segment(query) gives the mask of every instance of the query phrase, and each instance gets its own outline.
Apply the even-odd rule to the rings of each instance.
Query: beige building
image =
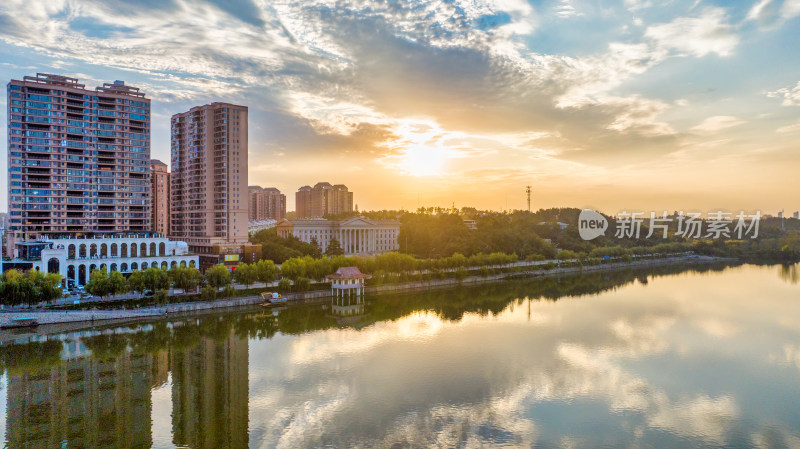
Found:
[[[191,251],[200,255],[202,268],[231,258],[222,255],[241,255],[248,242],[248,107],[226,103],[213,103],[207,105],[195,107],[184,113],[175,114],[171,120],[171,211],[170,236],[187,242]]]
[[[278,220],[285,218],[286,214],[286,196],[276,188],[271,187],[267,188],[263,188],[259,186],[249,186],[249,221]]]
[[[286,238],[291,235],[310,244],[314,239],[324,253],[334,238],[340,243],[345,255],[374,255],[399,250],[398,239],[401,224],[397,221],[391,220],[372,220],[361,217],[352,217],[344,220],[329,220],[320,218],[291,220],[282,220],[277,225],[277,232],[280,237]]]
[[[169,235],[170,211],[170,175],[167,164],[155,159],[150,161],[151,177],[152,219],[152,231],[158,233],[165,235]]]
[[[151,226],[149,165],[150,157],[150,100],[137,88],[118,80],[90,90],[76,78],[51,74],[40,73],[8,82],[8,203],[12,235],[17,237],[34,238],[43,234],[97,231],[112,232],[150,232]]]
[[[353,193],[343,184],[332,185],[327,182],[321,182],[316,184],[313,188],[309,186],[303,186],[296,193],[296,218],[304,218],[323,217],[327,215],[333,215],[345,212],[349,212],[353,211]]]

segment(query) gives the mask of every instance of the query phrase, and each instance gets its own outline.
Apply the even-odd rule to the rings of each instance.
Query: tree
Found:
[[[288,278],[284,278],[279,281],[278,285],[278,289],[283,292],[289,291],[291,288],[291,282]]]
[[[201,275],[198,269],[191,267],[173,267],[168,273],[170,280],[175,288],[181,289],[185,292],[191,289],[196,289],[201,278]]]
[[[322,257],[322,252],[319,244],[316,238],[317,237],[312,237],[309,243],[313,246],[314,250],[312,254],[310,254],[312,257],[317,258]]]
[[[110,294],[120,294],[125,293],[128,291],[126,279],[120,272],[116,271],[112,271],[108,277],[109,290]]]
[[[563,250],[558,253],[557,259],[562,260],[567,260],[576,259],[580,257],[576,252],[569,250]]]
[[[276,280],[280,270],[273,261],[269,260],[260,260],[255,264],[256,278],[259,282],[264,282],[262,283],[268,284]]]
[[[9,305],[30,304],[30,297],[33,293],[33,286],[27,278],[20,271],[13,269],[9,269],[3,275],[3,281],[0,287],[0,298],[2,298],[3,304]]]
[[[143,271],[133,271],[127,280],[128,288],[129,291],[135,291],[141,293],[143,293],[146,288],[146,283],[145,276]]]
[[[89,281],[85,286],[85,291],[91,294],[102,298],[111,293],[111,285],[109,281],[108,273],[104,270],[96,269],[91,271]]]
[[[256,270],[254,266],[246,263],[240,263],[233,272],[233,277],[236,282],[244,285],[248,287],[253,284],[256,280],[257,274]]]
[[[336,238],[332,238],[325,252],[325,256],[331,256],[344,255],[344,251],[341,246],[340,242]]]
[[[0,284],[0,301],[5,305],[19,305],[21,304],[32,305],[42,301],[51,301],[62,296],[62,289],[58,286],[63,279],[60,275],[53,273],[43,273],[37,270],[29,270],[23,274],[23,273],[17,270],[12,269],[3,273]]]
[[[159,268],[153,267],[149,267],[144,273],[145,288],[154,292],[158,290],[167,289],[169,288],[169,276],[167,272]]]
[[[59,286],[62,281],[62,276],[55,273],[47,273],[42,275],[40,272],[36,271],[38,274],[34,282],[38,286],[39,300],[47,302],[60,298],[63,290]]]
[[[294,289],[299,292],[308,290],[310,288],[311,280],[308,278],[304,277],[300,277],[294,281]]]
[[[306,272],[306,264],[304,259],[300,258],[291,258],[284,262],[281,266],[281,272],[283,276],[288,278],[294,281],[299,278],[304,276]]]
[[[223,265],[219,264],[213,266],[206,270],[205,275],[208,284],[217,289],[225,286],[230,284],[231,280],[231,276],[228,268]]]

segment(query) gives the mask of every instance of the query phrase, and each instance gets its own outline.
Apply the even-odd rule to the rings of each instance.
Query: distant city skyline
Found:
[[[598,4],[578,1],[484,1],[431,4],[407,1],[369,6],[343,1],[334,9],[318,1],[259,6],[256,2],[203,2],[190,5],[177,0],[132,5],[124,2],[6,1],[0,6],[0,76],[4,83],[40,72],[77,77],[89,87],[120,80],[142,89],[152,101],[151,158],[170,161],[170,116],[200,104],[226,101],[250,108],[249,184],[274,186],[287,194],[287,210],[295,210],[294,192],[311,179],[335,179],[358,193],[359,210],[415,208],[422,206],[471,206],[481,209],[527,209],[525,185],[533,186],[532,207],[591,207],[611,214],[623,210],[758,210],[772,214],[800,209],[797,142],[800,137],[800,59],[795,48],[800,30],[800,0],[756,0],[736,3],[687,0],[662,5],[635,0]],[[8,211],[7,169],[0,171],[0,211]],[[7,127],[0,126],[1,160],[7,161]],[[8,122],[6,95],[0,96],[0,122]]]

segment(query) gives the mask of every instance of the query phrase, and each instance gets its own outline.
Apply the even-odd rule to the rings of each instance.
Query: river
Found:
[[[667,267],[542,279],[524,279],[462,288],[371,297],[339,303],[330,302],[226,312],[28,337],[22,333],[0,345],[0,431],[8,448],[154,448],[494,447],[800,447],[800,289],[798,265],[739,265],[735,266]]]

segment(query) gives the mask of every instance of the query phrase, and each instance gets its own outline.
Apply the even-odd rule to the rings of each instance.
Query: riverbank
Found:
[[[47,325],[74,323],[82,326],[113,323],[185,315],[207,310],[239,308],[261,304],[263,300],[259,295],[246,297],[179,303],[162,306],[143,307],[129,310],[72,310],[66,311],[44,310],[18,311],[0,313],[0,326],[10,323],[14,318],[29,317],[38,321],[39,327],[46,331]],[[732,262],[736,260],[706,256],[685,255],[664,258],[614,262],[596,265],[560,267],[546,269],[539,266],[531,266],[531,269],[512,272],[474,276],[468,276],[462,279],[432,279],[365,287],[366,294],[382,294],[446,288],[457,286],[501,281],[512,278],[554,277],[584,273],[679,264],[704,264],[718,262]],[[289,293],[285,295],[289,303],[328,298],[332,296],[330,290],[317,290],[307,292]],[[0,329],[0,342],[4,341],[7,335],[13,334],[15,339],[22,334],[36,334],[40,329],[36,328]]]

